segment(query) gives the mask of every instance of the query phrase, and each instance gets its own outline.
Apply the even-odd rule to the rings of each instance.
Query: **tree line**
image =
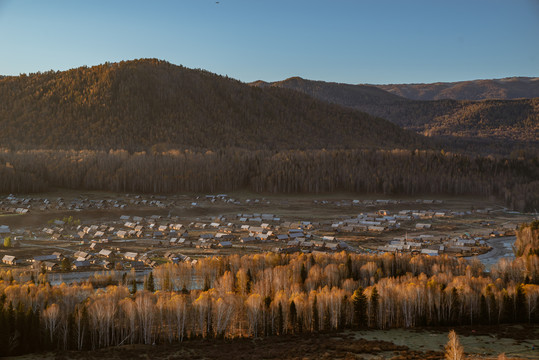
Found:
[[[29,351],[61,349],[95,349],[114,345],[133,344],[175,343],[194,338],[222,338],[255,337],[348,329],[382,329],[402,327],[472,324],[539,323],[539,256],[533,255],[497,266],[488,275],[479,262],[447,257],[413,256],[406,254],[362,255],[342,253],[331,254],[300,254],[287,255],[270,253],[253,255],[202,258],[196,263],[165,264],[153,270],[151,284],[148,275],[144,290],[132,285],[131,274],[112,273],[118,284],[95,290],[90,284],[50,286],[43,274],[37,277],[23,271],[0,272],[0,350],[3,355],[14,355]]]
[[[205,192],[232,191],[245,189],[256,192],[277,193],[319,193],[341,191],[390,195],[414,195],[431,194],[493,196],[504,200],[507,206],[519,210],[539,210],[539,158],[533,156],[505,158],[472,156],[434,151],[404,150],[371,150],[251,151],[239,149],[225,149],[217,151],[183,151],[154,147],[152,151],[131,153],[124,150],[98,151],[52,150],[0,151],[0,192],[9,193],[44,192],[50,187],[89,190],[148,193]]]

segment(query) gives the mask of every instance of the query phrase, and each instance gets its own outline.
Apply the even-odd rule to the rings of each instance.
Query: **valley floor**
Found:
[[[289,233],[289,228],[304,227],[304,236],[317,240],[330,237],[344,245],[351,252],[397,251],[386,245],[397,242],[398,251],[407,251],[399,244],[423,242],[422,247],[437,249],[447,241],[441,239],[479,239],[476,247],[460,246],[464,251],[450,253],[459,256],[483,255],[478,256],[488,269],[502,257],[511,257],[514,237],[499,237],[503,235],[514,235],[514,230],[522,223],[532,221],[534,215],[507,211],[497,201],[479,198],[451,197],[424,198],[420,197],[390,198],[378,199],[374,196],[342,193],[311,195],[264,195],[245,192],[239,192],[219,197],[201,194],[181,194],[169,196],[141,196],[101,192],[80,192],[60,190],[52,193],[0,198],[3,203],[0,213],[0,225],[8,226],[18,248],[0,248],[0,260],[5,255],[12,255],[22,260],[59,251],[67,257],[81,250],[97,253],[101,248],[109,248],[115,251],[144,253],[161,263],[166,252],[177,251],[193,259],[216,255],[245,254],[281,250],[293,250],[292,239],[262,241],[240,242],[240,238],[250,236],[251,228],[259,228],[264,220],[240,219],[245,214],[274,214],[275,221],[269,221],[269,227],[276,235]],[[181,233],[158,238],[145,222],[145,233],[139,237],[120,238],[114,234],[120,230],[129,230],[120,217],[148,219],[157,217],[157,225],[181,224],[190,234],[184,244],[169,242],[175,237],[181,237]],[[381,213],[397,216],[404,212],[404,219],[397,219],[398,227],[383,219],[383,231],[358,229],[361,221],[371,219],[364,216],[382,217]],[[215,240],[207,246],[199,244],[199,237],[224,231],[231,233],[233,237],[231,247],[219,247]],[[77,236],[84,227],[105,227],[114,230],[104,234],[111,242],[103,243],[91,233],[87,234],[83,243]],[[53,221],[67,217],[77,218],[81,225],[80,229],[54,227]],[[318,248],[316,242],[307,241],[312,248],[304,248],[302,242],[295,248],[305,251]],[[58,239],[43,231],[53,227],[55,232],[61,231]],[[91,249],[89,240],[98,241],[97,247]],[[12,213],[22,208],[29,210],[24,214]],[[213,228],[209,224],[219,222],[219,228]],[[95,265],[90,271],[104,270]],[[418,229],[421,224],[430,227]],[[48,279],[54,282],[58,275]]]

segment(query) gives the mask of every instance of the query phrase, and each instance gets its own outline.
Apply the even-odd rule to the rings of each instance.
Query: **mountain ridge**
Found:
[[[507,100],[539,97],[539,77],[530,77],[518,76],[490,79],[477,79],[451,82],[417,83],[395,83],[381,84],[359,83],[356,84],[339,82],[307,79],[296,75],[282,80],[270,82],[262,80],[257,80],[249,83],[250,85],[263,86],[268,86],[281,84],[293,81],[306,81],[336,85],[366,87],[372,87],[380,89],[404,99],[415,100],[445,100],[449,99],[456,100]],[[464,93],[457,92],[471,86],[476,86],[476,94]],[[490,92],[481,92],[481,87],[486,91],[488,86],[495,87]],[[524,88],[515,88],[519,85],[524,86]]]
[[[140,59],[57,72],[53,71],[0,79],[0,125],[3,130],[0,134],[0,145],[16,147],[115,149],[143,150],[156,145],[179,148],[200,148],[217,149],[227,147],[241,147],[251,149],[369,148],[379,147],[396,148],[431,147],[431,140],[406,131],[387,121],[355,110],[328,103],[291,90],[276,88],[258,89],[238,81],[202,70],[186,68],[155,59]]]
[[[539,98],[506,100],[454,100],[450,99],[434,100],[415,100],[404,98],[373,86],[332,83],[294,78],[290,78],[282,81],[264,84],[252,82],[250,86],[283,87],[302,92],[325,101],[356,109],[389,120],[402,127],[421,134],[446,138],[450,137],[470,140],[484,139],[489,141],[506,142],[513,142],[515,146],[519,146],[518,142],[522,142],[526,146],[531,143],[534,148],[539,144]],[[372,89],[376,88],[377,92]]]
[[[526,98],[534,98],[539,97],[539,77],[507,77],[496,79],[482,79],[451,82],[420,83],[402,84],[388,84],[372,85],[394,94],[413,100],[440,100],[444,99],[463,100],[510,100]]]

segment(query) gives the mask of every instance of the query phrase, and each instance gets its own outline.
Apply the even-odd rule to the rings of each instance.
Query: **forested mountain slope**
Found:
[[[539,98],[512,100],[488,100],[480,101],[458,100],[434,100],[430,101],[410,100],[385,92],[372,86],[328,83],[297,78],[291,78],[283,81],[272,83],[255,82],[250,85],[256,86],[289,88],[305,93],[322,100],[360,110],[375,116],[381,117],[407,129],[426,135],[433,136],[467,139],[485,139],[508,143],[521,142],[525,145],[537,146],[539,137]]]
[[[539,78],[535,77],[510,77],[512,78],[477,80],[454,82],[442,82],[427,84],[401,84],[373,85],[379,88],[399,96],[415,100],[436,100],[443,99],[466,100],[478,100],[497,99],[504,100],[539,97]]]
[[[349,191],[358,193],[405,194],[431,194],[497,196],[514,209],[534,209],[539,205],[538,156],[530,151],[509,158],[487,157],[455,153],[445,138],[444,151],[431,139],[403,129],[383,119],[341,105],[329,103],[294,90],[260,84],[261,88],[200,70],[191,70],[162,61],[149,59],[61,71],[0,78],[0,193],[38,192],[56,188],[159,193],[232,191],[246,189],[258,192],[284,193]],[[344,97],[348,106],[361,100],[364,107],[398,119],[409,128],[419,131],[432,125],[427,114],[436,112],[428,103],[437,103],[437,109],[452,109],[465,103],[449,100],[426,102],[406,100],[372,87],[343,87],[333,84],[334,102]],[[508,107],[506,116],[518,119],[512,112],[523,109]],[[532,119],[525,129],[529,135],[537,124]],[[326,86],[322,83],[311,86],[314,93]],[[534,117],[534,108],[528,111]],[[294,79],[300,84],[306,81]]]
[[[149,59],[101,65],[89,68],[83,67],[63,72],[49,72],[0,79],[0,144],[17,148],[58,148],[143,150],[160,143],[166,147],[216,149],[226,147],[236,147],[253,149],[362,148],[428,148],[429,140],[403,130],[387,121],[360,112],[324,102],[290,90],[277,88],[258,89],[231,79],[200,70],[192,70],[162,61]]]
[[[421,101],[396,102],[382,106],[373,105],[369,106],[357,107],[374,115],[384,117],[405,128],[430,136],[443,136],[474,137],[516,141],[533,142],[539,140],[539,98],[532,99],[506,100],[463,101],[453,100]]]

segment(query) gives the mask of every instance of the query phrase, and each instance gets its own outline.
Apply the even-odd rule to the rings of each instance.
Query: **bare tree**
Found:
[[[245,302],[247,311],[247,315],[249,327],[249,331],[252,336],[257,337],[258,335],[258,331],[260,318],[260,314],[262,310],[262,297],[258,294],[251,294]]]
[[[169,300],[169,304],[170,310],[174,315],[176,330],[177,337],[180,342],[183,341],[185,335],[187,312],[187,303],[185,295],[176,294]]]
[[[135,301],[141,332],[142,342],[145,344],[153,344],[153,327],[155,318],[154,311],[154,295],[147,291],[143,291],[138,293]]]
[[[53,342],[55,333],[60,320],[60,309],[58,304],[54,303],[49,306],[43,311],[42,315],[45,321],[45,325],[47,330],[48,330],[51,343]]]
[[[224,337],[232,319],[234,312],[237,311],[236,306],[236,295],[230,291],[229,293],[225,294],[214,301],[213,308],[214,315],[213,316],[214,329],[215,333],[218,337]]]
[[[82,350],[84,345],[84,341],[87,329],[86,319],[87,317],[86,308],[84,304],[78,304],[74,312],[74,329],[76,336],[76,342],[77,350]]]

